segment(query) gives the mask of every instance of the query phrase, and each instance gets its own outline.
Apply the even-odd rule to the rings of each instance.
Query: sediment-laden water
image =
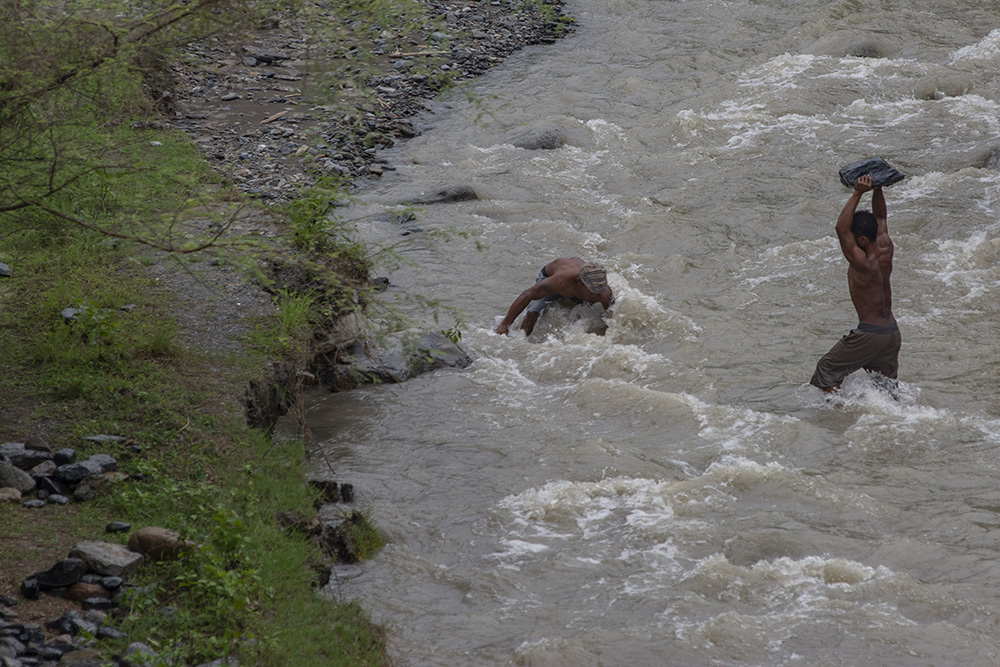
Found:
[[[384,155],[397,169],[360,193],[363,201],[349,210],[370,243],[390,244],[415,264],[391,270],[391,283],[463,309],[462,344],[476,359],[467,370],[438,372],[398,385],[314,397],[309,421],[341,478],[351,481],[390,542],[374,561],[338,572],[340,594],[357,599],[389,630],[392,657],[399,665],[990,665],[1000,663],[1000,407],[998,401],[1000,238],[1000,3],[977,0],[852,1],[784,0],[572,0],[567,8],[580,22],[570,38],[518,54],[426,119],[423,134]],[[886,191],[895,254],[894,310],[903,334],[900,399],[892,400],[860,373],[831,401],[806,384],[818,358],[856,323],[833,223],[849,194],[836,173],[847,162],[882,155],[909,177]],[[557,255],[604,261],[617,299],[609,319],[587,305],[547,311],[530,339],[491,333],[511,301]],[[480,200],[419,208],[414,235],[376,217],[392,204],[454,184],[472,185]],[[569,144],[556,150],[528,151],[512,146],[519,133],[538,126],[559,128]],[[438,329],[429,309],[391,289],[421,325]]]

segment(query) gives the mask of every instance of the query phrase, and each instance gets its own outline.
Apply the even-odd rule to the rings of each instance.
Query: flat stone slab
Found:
[[[85,562],[89,571],[98,574],[106,576],[127,577],[135,573],[138,569],[143,558],[142,554],[137,553],[120,544],[97,541],[85,541],[77,544],[70,552],[70,557],[79,559]]]
[[[881,187],[891,185],[904,179],[904,175],[888,164],[883,158],[873,157],[845,165],[839,172],[840,180],[845,186],[853,188],[855,183],[860,176],[867,174],[871,175],[873,187]]]

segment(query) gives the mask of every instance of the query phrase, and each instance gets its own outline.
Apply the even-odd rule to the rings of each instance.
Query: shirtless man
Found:
[[[836,231],[843,252],[849,264],[848,275],[849,292],[859,319],[858,326],[838,342],[819,361],[810,383],[828,392],[837,391],[848,374],[862,368],[869,372],[876,372],[887,378],[894,388],[898,372],[898,355],[901,344],[901,336],[891,309],[892,303],[890,281],[894,250],[887,228],[887,209],[882,187],[873,188],[870,174],[858,178],[853,192],[837,220]],[[872,212],[856,210],[864,193],[872,191]]]
[[[496,333],[505,335],[520,313],[528,308],[521,327],[527,337],[531,333],[542,311],[553,302],[565,297],[579,303],[584,302],[599,303],[607,310],[615,299],[608,283],[605,269],[601,264],[592,262],[586,263],[580,257],[557,258],[542,268],[534,285],[524,291],[514,300],[502,322],[495,329]]]

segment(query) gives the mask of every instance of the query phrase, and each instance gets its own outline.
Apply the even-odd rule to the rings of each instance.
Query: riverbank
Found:
[[[91,660],[121,659],[138,639],[177,665],[233,656],[247,664],[377,664],[383,661],[381,634],[355,605],[326,603],[313,592],[330,566],[310,518],[325,492],[305,484],[303,443],[274,442],[266,428],[293,399],[314,338],[309,317],[288,323],[294,299],[282,300],[243,271],[261,257],[235,252],[249,237],[277,242],[292,230],[277,221],[307,188],[335,184],[338,196],[349,196],[350,183],[392,169],[380,161],[378,148],[413,135],[410,119],[442,88],[478,75],[526,44],[552,41],[565,32],[558,3],[460,2],[447,5],[427,2],[427,30],[406,35],[368,30],[368,42],[352,31],[359,26],[344,17],[268,17],[250,39],[213,38],[196,46],[152,94],[162,115],[132,126],[142,139],[136,146],[164,169],[192,174],[198,196],[215,193],[202,207],[215,212],[225,200],[237,205],[223,214],[216,252],[203,258],[191,253],[151,254],[133,239],[110,239],[86,229],[66,234],[52,222],[48,248],[29,232],[8,232],[0,252],[6,270],[0,288],[5,375],[12,379],[2,394],[0,439],[43,453],[77,449],[81,459],[101,455],[114,460],[116,480],[91,497],[62,504],[30,488],[0,517],[0,588],[5,632],[98,652]],[[88,610],[89,622],[112,629],[95,643],[91,633],[67,634],[53,620],[79,608],[79,602],[59,594],[26,595],[25,582],[63,560],[84,540],[126,544],[129,533],[104,532],[115,521],[134,526],[162,524],[201,544],[195,559],[146,566],[127,585],[126,601],[109,611]],[[358,77],[339,80],[336,97],[321,95],[321,71],[347,71]],[[327,27],[344,38],[339,54],[320,49]],[[183,128],[203,157],[202,161],[171,133]],[[364,498],[343,507],[346,519],[363,516]],[[193,220],[175,228],[200,231],[206,221]],[[184,191],[160,209],[168,212],[188,194]],[[310,34],[305,28],[319,18],[326,27]],[[164,195],[151,190],[137,195],[147,201]]]
[[[439,92],[487,72],[515,51],[531,44],[551,44],[572,30],[572,21],[563,15],[560,0],[419,1],[424,13],[418,27],[352,29],[353,18],[318,10],[309,16],[273,16],[264,27],[243,40],[217,39],[190,49],[188,61],[172,66],[174,89],[159,93],[171,113],[170,123],[188,133],[222,174],[242,191],[266,201],[281,202],[295,196],[295,190],[328,178],[344,184],[379,175],[392,168],[379,155],[379,150],[416,135],[413,120]]]

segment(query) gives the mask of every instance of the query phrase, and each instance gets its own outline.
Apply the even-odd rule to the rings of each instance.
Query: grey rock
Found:
[[[879,157],[874,157],[844,165],[839,172],[840,181],[846,186],[852,188],[859,177],[867,174],[871,175],[873,187],[881,187],[891,185],[904,179],[904,175],[892,167],[883,159]]]
[[[427,372],[447,367],[464,368],[472,364],[472,359],[460,346],[440,332],[424,332],[415,335],[411,334],[400,338],[387,340],[382,348],[374,349],[358,343],[346,350],[335,365],[317,368],[318,376],[323,384],[333,389],[341,389],[368,383],[401,382]]]
[[[45,453],[36,454],[24,449],[24,445],[14,449],[9,442],[6,447],[4,458],[0,463],[0,486],[11,486],[23,493],[34,488],[34,480],[29,488],[20,488],[27,483],[26,479],[31,479],[31,475],[25,472],[45,460]],[[13,480],[21,480],[16,484],[9,483]],[[50,453],[47,458],[53,458]],[[14,470],[8,473],[4,470]],[[9,480],[5,475],[11,475]]]
[[[56,471],[54,477],[59,481],[71,484],[77,483],[90,476],[97,475],[103,472],[102,465],[98,461],[86,460],[59,466]]]
[[[110,590],[115,590],[119,588],[124,584],[124,580],[120,577],[110,577],[103,577],[100,581],[101,585]]]
[[[73,492],[73,499],[79,502],[86,502],[96,498],[97,494],[96,484],[91,483],[99,477],[95,475],[86,478],[77,485]]]
[[[98,629],[97,638],[100,639],[107,639],[118,640],[125,639],[128,635],[122,631],[110,626],[102,626]]]
[[[108,523],[105,527],[106,532],[113,533],[128,532],[131,528],[131,524],[126,522],[118,521]]]
[[[28,470],[29,474],[36,479],[53,475],[58,466],[55,461],[50,459],[42,462]]]
[[[64,321],[68,323],[73,321],[77,315],[86,312],[82,309],[79,309],[74,307],[67,307],[62,310],[60,314]]]
[[[141,554],[131,551],[124,546],[119,544],[96,541],[85,541],[77,544],[70,552],[70,556],[84,561],[89,571],[108,576],[129,576],[137,570],[143,558]]]
[[[116,471],[117,467],[117,461],[111,456],[103,454],[97,454],[90,457],[86,460],[96,463],[101,467],[100,473]]]
[[[450,203],[473,200],[477,200],[479,198],[475,191],[469,186],[465,185],[456,185],[446,187],[429,196],[420,197],[404,202],[404,205],[426,205],[442,203]]]
[[[558,129],[540,128],[536,128],[524,132],[516,137],[512,142],[514,146],[528,150],[551,150],[560,148],[567,144],[567,138],[565,134]]]
[[[75,449],[71,448],[64,448],[55,452],[55,463],[59,466],[76,462],[77,453]]]
[[[80,580],[87,573],[87,566],[83,560],[76,558],[66,558],[56,563],[48,570],[31,575],[30,579],[37,581],[40,590],[47,591],[70,586]]]
[[[31,509],[38,509],[43,508],[47,503],[43,500],[39,499],[34,499],[30,500],[27,500],[22,503],[23,507]]]
[[[107,598],[96,597],[84,599],[81,603],[82,608],[86,610],[95,610],[105,612],[113,610],[116,605],[111,599]]]
[[[25,450],[25,444],[16,442],[8,442],[0,444],[0,455],[9,458],[22,454]]]
[[[0,639],[0,657],[15,658],[25,652],[25,645],[13,637],[4,637]]]
[[[50,494],[47,498],[47,502],[61,505],[65,505],[69,503],[70,499],[64,495],[56,494]]]
[[[0,277],[12,277],[13,273],[9,265],[4,263],[0,263]]]
[[[64,495],[64,496],[69,492],[69,488],[65,485],[57,481],[53,477],[44,476],[46,477],[41,477],[36,480],[38,492],[40,493],[44,492],[49,494]]]
[[[48,463],[54,463],[54,455],[50,452],[46,452],[34,450],[26,450],[22,456],[18,457],[11,457],[11,463],[20,469],[28,471]]]

